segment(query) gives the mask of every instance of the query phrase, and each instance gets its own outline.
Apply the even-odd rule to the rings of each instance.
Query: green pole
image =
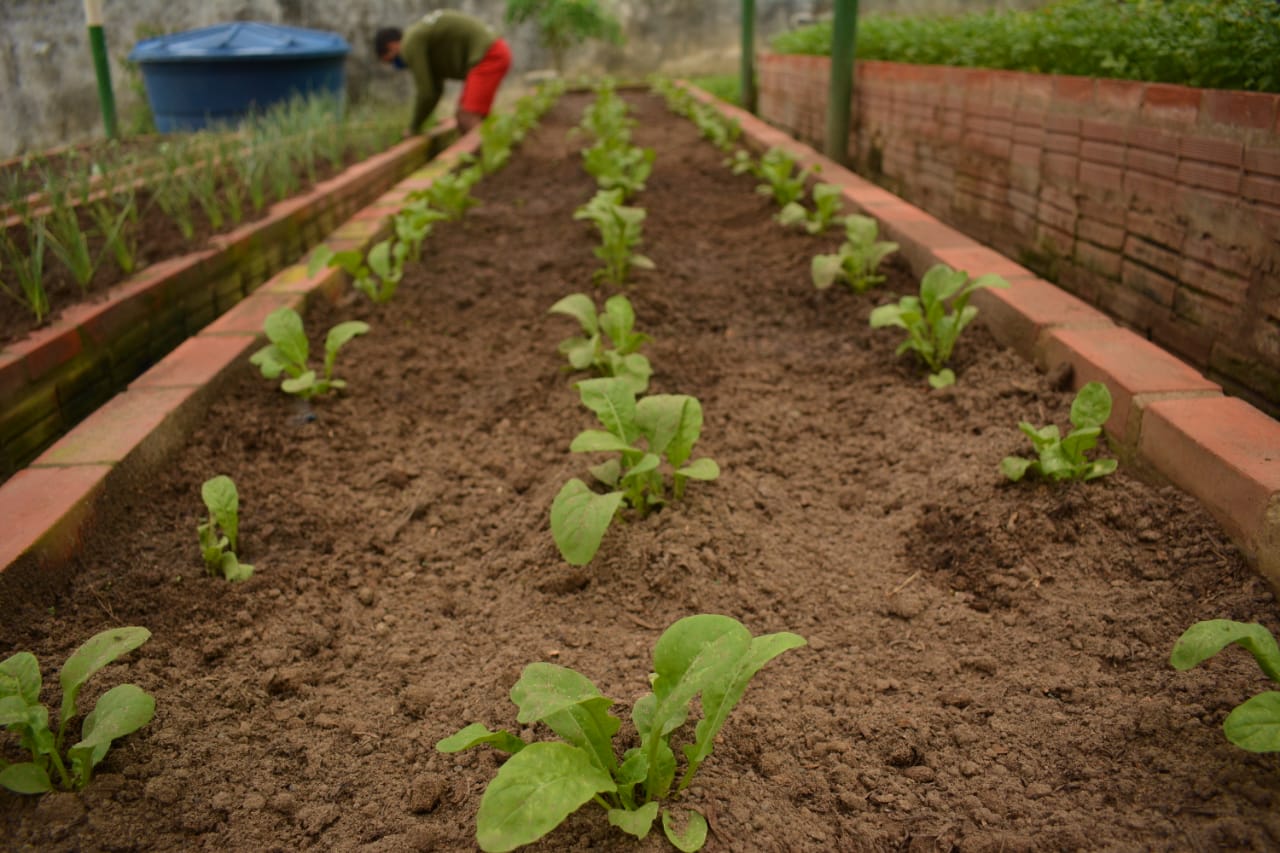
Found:
[[[98,92],[107,137],[112,140],[117,136],[117,118],[103,27],[102,0],[84,0],[84,6],[86,21],[97,81]]]
[[[755,0],[742,0],[741,60],[740,65],[740,93],[743,108],[754,114],[757,108],[757,95],[755,81],[754,54],[755,44],[754,30],[755,18]]]
[[[835,0],[825,145],[824,153],[831,159],[847,165],[853,83],[858,0]]]

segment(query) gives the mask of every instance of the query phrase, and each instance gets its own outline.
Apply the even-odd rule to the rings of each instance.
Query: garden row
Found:
[[[593,246],[563,226],[590,191],[566,153],[572,106],[558,104],[498,180],[475,185],[482,203],[459,221],[436,223],[422,263],[406,262],[393,304],[355,295],[312,306],[309,327],[367,321],[358,359],[344,360],[345,394],[296,407],[243,370],[228,378],[208,417],[165,474],[126,484],[86,544],[71,594],[3,629],[3,644],[60,661],[95,624],[147,624],[155,634],[130,665],[132,678],[159,699],[156,719],[114,751],[86,793],[4,803],[6,819],[21,842],[75,845],[85,831],[154,846],[188,842],[454,849],[468,843],[496,785],[557,751],[534,720],[567,737],[578,709],[633,749],[595,793],[619,799],[610,822],[636,833],[655,819],[649,761],[641,790],[636,755],[666,756],[659,733],[688,740],[694,763],[716,713],[686,730],[673,713],[693,671],[720,685],[726,676],[681,660],[690,628],[713,628],[729,651],[755,641],[706,613],[809,640],[748,692],[715,753],[677,800],[706,817],[708,848],[821,850],[902,844],[1021,845],[1269,843],[1276,774],[1224,745],[1216,723],[1249,689],[1251,674],[1238,660],[1215,661],[1214,679],[1176,678],[1166,658],[1181,629],[1204,614],[1274,619],[1269,595],[1194,502],[1119,473],[1065,489],[1002,485],[997,461],[1026,449],[1015,422],[1065,423],[1072,401],[973,326],[952,356],[956,384],[934,391],[866,319],[882,297],[815,289],[815,254],[850,257],[853,227],[836,239],[778,228],[769,202],[651,99],[631,95],[637,144],[661,149],[643,192],[646,255],[655,269],[635,268],[628,301],[647,328],[650,396],[695,389],[709,422],[702,439],[726,473],[712,487],[613,529],[586,568],[564,564],[546,516],[578,464],[565,454],[567,414],[587,395],[558,379],[547,309],[586,281]],[[192,507],[199,484],[218,471],[233,475],[245,507],[238,545],[259,569],[243,583],[216,588],[200,576]],[[462,721],[509,722],[509,688],[523,727],[491,741],[528,743],[497,772],[491,752],[437,753]],[[616,831],[594,814],[573,814],[540,848],[618,844]],[[654,670],[660,675],[624,730],[608,712],[609,699]],[[922,285],[891,255],[882,269],[887,293],[920,299]],[[570,313],[631,332],[620,302],[596,312]],[[601,674],[597,687],[565,690],[566,667]],[[590,328],[564,355],[586,352]]]

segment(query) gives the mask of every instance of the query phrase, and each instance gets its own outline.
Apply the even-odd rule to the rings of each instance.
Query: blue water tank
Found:
[[[219,25],[143,40],[134,47],[128,58],[140,65],[157,129],[163,132],[197,130],[216,123],[234,123],[252,111],[260,111],[298,94],[329,93],[340,98],[345,88],[344,61],[351,46],[337,33],[255,22],[239,22]]]

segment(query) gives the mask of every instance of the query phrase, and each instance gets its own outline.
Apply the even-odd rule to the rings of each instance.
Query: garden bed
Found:
[[[897,335],[866,328],[868,310],[916,287],[904,264],[894,261],[886,287],[864,296],[812,289],[808,261],[839,241],[785,232],[770,220],[772,204],[720,165],[721,155],[652,97],[633,95],[637,144],[658,147],[656,170],[636,202],[648,211],[643,249],[657,264],[628,290],[655,369],[652,391],[697,395],[707,415],[698,451],[720,462],[720,480],[692,484],[683,503],[610,531],[594,563],[580,570],[561,561],[546,524],[558,488],[591,464],[567,446],[594,419],[579,403],[554,346],[574,328],[545,310],[567,293],[589,289],[594,234],[571,213],[595,191],[567,134],[587,100],[565,97],[501,172],[477,187],[482,204],[458,224],[439,224],[389,307],[351,295],[307,315],[314,345],[335,321],[364,318],[374,327],[339,356],[347,394],[303,407],[244,366],[170,469],[121,490],[85,543],[73,586],[61,599],[5,602],[0,647],[36,651],[48,671],[94,631],[114,624],[146,625],[155,638],[87,691],[81,706],[126,677],[157,696],[156,720],[116,746],[85,794],[23,798],[0,792],[0,826],[16,845],[49,849],[466,849],[473,844],[475,808],[499,761],[491,751],[442,756],[433,743],[469,722],[515,726],[508,692],[526,663],[549,659],[588,674],[626,712],[645,687],[653,642],[672,621],[697,612],[729,613],[757,633],[791,629],[810,641],[757,676],[687,797],[710,818],[709,850],[1268,848],[1280,843],[1275,762],[1229,746],[1218,727],[1228,710],[1263,686],[1251,658],[1231,654],[1186,674],[1167,665],[1173,640],[1196,619],[1223,617],[1277,624],[1273,597],[1201,506],[1174,489],[1153,487],[1127,473],[1069,488],[1001,482],[999,458],[1028,451],[1016,422],[1065,423],[1071,397],[974,326],[959,343],[956,388],[930,392],[921,371],[893,354]],[[220,472],[236,478],[242,501],[242,556],[259,571],[236,587],[204,577],[195,538],[201,482]],[[538,849],[669,849],[657,834],[634,845],[589,807],[547,838]]]

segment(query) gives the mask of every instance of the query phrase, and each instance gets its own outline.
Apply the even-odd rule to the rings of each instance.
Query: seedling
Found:
[[[37,227],[33,231],[32,245],[29,252],[23,252],[5,231],[0,230],[0,270],[11,270],[19,288],[15,289],[0,280],[0,291],[28,309],[33,315],[37,325],[41,324],[50,309],[48,294],[44,286],[45,230]]]
[[[777,220],[785,227],[802,227],[809,233],[815,235],[823,233],[836,219],[841,209],[841,188],[831,184],[821,183],[815,185],[812,190],[814,209],[811,213],[798,201],[787,204],[777,215]]]
[[[482,723],[471,724],[436,744],[438,751],[453,753],[484,744],[511,754],[484,792],[477,815],[477,842],[483,851],[509,851],[542,838],[590,800],[605,808],[609,823],[643,841],[661,812],[663,829],[669,841],[681,851],[698,851],[706,841],[707,821],[697,810],[689,809],[685,833],[675,833],[667,800],[679,796],[690,784],[701,764],[712,754],[715,739],[756,673],[779,654],[807,644],[798,634],[782,632],[754,637],[744,625],[727,615],[701,614],[680,619],[665,631],[654,646],[652,690],[633,703],[631,718],[639,736],[639,746],[626,750],[619,762],[613,742],[622,721],[608,712],[614,701],[604,696],[590,680],[571,668],[540,662],[529,664],[510,692],[520,725],[543,724],[563,740],[529,743],[505,730],[491,731]],[[694,699],[700,697],[701,714],[690,744],[684,745],[685,769],[673,795],[678,762],[670,738],[691,715]]]
[[[635,394],[642,394],[647,388],[652,369],[648,359],[635,350],[652,339],[647,335],[634,332],[635,316],[630,301],[619,293],[605,301],[605,310],[597,315],[594,301],[585,294],[577,293],[561,299],[548,311],[574,317],[582,326],[583,336],[570,337],[560,343],[558,350],[568,358],[570,370],[594,369],[603,377],[617,377],[626,381]]]
[[[346,381],[332,378],[338,350],[351,339],[368,332],[368,324],[361,321],[349,321],[337,324],[329,330],[326,338],[323,376],[319,377],[314,370],[307,367],[309,345],[300,316],[293,308],[283,307],[271,313],[264,322],[264,330],[271,343],[251,356],[250,362],[259,367],[264,377],[274,379],[284,373],[289,377],[280,384],[285,392],[308,400],[318,395],[346,387]]]
[[[884,276],[876,273],[884,258],[899,248],[897,243],[877,240],[878,226],[876,220],[870,217],[853,214],[845,217],[846,239],[835,254],[816,255],[813,259],[810,271],[815,287],[821,290],[827,289],[837,280],[845,281],[855,292],[864,292],[884,280]]]
[[[1102,427],[1110,416],[1112,407],[1112,397],[1106,385],[1095,380],[1083,386],[1073,401],[1069,418],[1074,427],[1065,438],[1060,437],[1058,426],[1052,424],[1038,429],[1026,421],[1019,422],[1019,429],[1030,438],[1040,458],[1034,460],[1011,456],[1003,459],[1000,466],[1003,474],[1012,481],[1019,481],[1029,472],[1055,481],[1072,480],[1086,481],[1108,475],[1117,469],[1116,459],[1102,459],[1091,461],[1084,454],[1096,446]]]
[[[758,176],[766,182],[756,187],[759,193],[772,197],[779,207],[785,207],[788,203],[796,202],[804,196],[805,182],[809,170],[805,169],[793,175],[793,170],[796,164],[795,160],[781,148],[770,148],[762,157],[758,165]]]
[[[763,175],[757,161],[751,156],[750,152],[744,149],[737,149],[732,156],[723,161],[725,166],[729,168],[734,175],[748,174],[759,179],[763,179]]]
[[[629,270],[633,267],[644,269],[654,269],[654,264],[650,259],[633,251],[641,244],[642,227],[646,214],[643,208],[623,206],[621,189],[598,191],[591,201],[577,209],[574,214],[574,219],[585,219],[594,223],[600,232],[601,245],[594,250],[594,254],[605,263],[605,268],[595,271],[593,278],[598,281],[602,279],[618,285],[625,283]]]
[[[430,188],[410,195],[409,201],[423,200],[432,207],[440,211],[451,221],[459,220],[467,209],[479,204],[479,200],[470,195],[470,190],[484,173],[478,165],[457,172],[449,173],[436,177]]]
[[[695,103],[688,115],[700,131],[701,135],[722,151],[728,152],[741,136],[741,128],[737,120],[728,120],[716,109],[707,105]]]
[[[955,384],[955,373],[945,366],[949,361],[960,332],[977,316],[977,309],[967,303],[976,290],[983,288],[1008,288],[1008,282],[998,275],[988,274],[971,281],[966,272],[954,270],[943,263],[931,268],[922,279],[919,297],[905,296],[896,304],[883,305],[871,311],[870,324],[873,328],[893,326],[905,329],[909,337],[896,349],[899,355],[911,349],[930,368],[929,384],[935,389]],[[945,303],[951,300],[949,313]]]
[[[1177,641],[1172,651],[1170,661],[1175,670],[1186,670],[1210,658],[1229,645],[1236,644],[1247,650],[1254,658],[1265,675],[1273,682],[1280,682],[1280,650],[1273,635],[1262,625],[1219,619],[1198,622],[1187,629]],[[1259,753],[1280,751],[1280,692],[1272,690],[1258,694],[1236,707],[1224,720],[1223,729],[1228,740],[1242,749]]]
[[[87,679],[118,658],[142,645],[151,633],[140,626],[109,629],[90,638],[66,660],[59,674],[62,698],[56,735],[49,727],[49,711],[39,700],[43,680],[37,659],[31,652],[18,652],[0,663],[0,725],[19,735],[21,746],[31,754],[32,761],[11,764],[0,759],[0,786],[19,794],[45,793],[56,789],[81,791],[89,782],[94,768],[104,759],[114,741],[148,724],[154,715],[155,699],[134,684],[121,684],[104,693],[82,723],[81,739],[64,751],[66,729],[77,712],[77,697]]]
[[[219,475],[203,483],[201,491],[202,498],[209,512],[208,520],[197,527],[200,546],[207,572],[212,575],[220,575],[232,582],[246,580],[253,574],[254,566],[239,562],[235,553],[238,549],[238,492],[233,481],[225,475]]]
[[[47,216],[36,222],[36,227],[44,232],[44,239],[52,253],[72,275],[81,292],[85,292],[97,269],[100,259],[95,260],[89,247],[88,236],[81,227],[76,209],[69,204],[65,197],[59,196],[53,200],[52,208]]]
[[[553,502],[550,519],[553,537],[564,559],[574,565],[586,565],[594,556],[612,520],[625,503],[643,517],[651,507],[667,502],[663,463],[673,471],[673,498],[681,499],[688,479],[711,481],[719,477],[719,466],[709,458],[688,461],[702,428],[703,415],[700,401],[688,395],[650,395],[639,400],[626,380],[618,378],[598,378],[576,383],[583,403],[597,414],[605,430],[585,430],[572,441],[571,452],[617,452],[619,456],[590,468],[594,477],[613,491],[599,495],[576,477],[564,485]]]
[[[602,140],[583,150],[584,169],[596,179],[599,188],[605,190],[618,189],[622,190],[622,202],[645,188],[645,183],[652,170],[656,152],[651,148],[640,148],[624,142]]]
[[[376,303],[385,304],[392,299],[403,276],[404,267],[410,248],[408,243],[388,239],[375,244],[366,255],[356,250],[332,251],[326,244],[317,247],[308,264],[308,275],[314,277],[324,266],[339,267],[351,277],[353,286]]]
[[[419,260],[421,252],[421,244],[433,229],[434,223],[447,218],[445,214],[420,202],[403,208],[393,219],[393,226],[397,239],[406,246],[407,255],[415,262]]]

